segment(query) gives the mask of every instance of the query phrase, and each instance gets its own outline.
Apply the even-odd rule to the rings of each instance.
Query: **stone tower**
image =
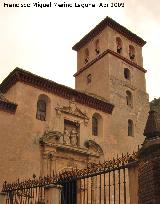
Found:
[[[102,98],[114,104],[115,108],[110,119],[110,130],[106,134],[109,141],[109,146],[110,150],[113,154],[135,150],[139,144],[141,144],[143,140],[143,133],[147,117],[149,104],[148,95],[146,92],[146,88],[145,75],[146,71],[143,67],[142,47],[147,43],[141,38],[113,20],[112,18],[107,17],[102,21],[78,42],[73,46],[73,50],[77,51],[77,72],[75,73],[76,89],[87,93],[99,98]]]

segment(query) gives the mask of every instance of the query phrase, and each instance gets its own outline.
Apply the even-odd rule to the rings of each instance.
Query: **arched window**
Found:
[[[134,135],[134,131],[133,128],[134,130],[133,125],[133,121],[129,119],[128,122],[128,136],[133,136]]]
[[[95,42],[95,51],[97,55],[101,52],[100,51],[99,40],[98,38]]]
[[[120,37],[117,37],[116,40],[116,47],[117,45],[116,50],[117,48],[117,53],[121,54],[122,52],[122,41]]]
[[[86,64],[89,60],[89,51],[87,47],[85,50],[85,62]]]
[[[92,135],[97,136],[98,136],[98,120],[94,115],[92,118]]]
[[[124,75],[125,79],[130,80],[130,70],[128,68],[124,68]]]
[[[47,117],[48,119],[51,111],[50,108],[50,100],[48,96],[44,94],[40,94],[42,95],[39,95],[37,102],[37,106],[36,117],[38,120],[45,121],[47,119],[48,121]]]
[[[133,103],[131,102],[133,101],[132,97],[132,93],[130,91],[126,91],[126,102],[128,106],[132,107]]]
[[[37,109],[36,118],[40,120],[45,121],[46,119],[46,102],[45,101],[40,99],[39,101],[38,99],[37,105]]]
[[[98,113],[94,113],[92,117],[92,135],[94,136],[98,136],[102,134],[102,128],[103,130],[102,125],[102,118],[100,114]]]
[[[131,45],[129,45],[129,56],[131,60],[134,60],[135,58],[135,48]]]

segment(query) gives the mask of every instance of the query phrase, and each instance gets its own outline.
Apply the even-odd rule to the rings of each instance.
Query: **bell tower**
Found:
[[[110,131],[105,135],[112,138],[113,144],[112,149],[117,147],[124,152],[137,148],[137,145],[142,143],[143,139],[143,132],[148,114],[149,104],[148,94],[146,92],[146,86],[145,75],[146,71],[143,67],[142,47],[147,43],[141,38],[109,17],[107,17],[103,20],[77,43],[73,46],[73,50],[77,51],[77,72],[74,74],[75,78],[76,89],[85,92],[94,96],[113,103],[115,106],[113,113],[110,120]]]

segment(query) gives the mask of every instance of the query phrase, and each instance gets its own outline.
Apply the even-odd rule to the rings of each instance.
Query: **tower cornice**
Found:
[[[138,69],[143,72],[145,73],[148,71],[146,70],[145,69],[134,62],[130,60],[115,52],[109,49],[108,49],[103,52],[104,53],[99,54],[96,58],[92,60],[78,71],[74,74],[74,78],[75,77],[77,76],[85,70],[87,69],[92,65],[105,56],[105,55],[110,54],[116,57],[117,57],[122,60],[129,64],[137,69]]]

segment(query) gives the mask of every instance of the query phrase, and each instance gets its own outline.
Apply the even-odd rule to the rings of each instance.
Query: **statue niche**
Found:
[[[67,120],[64,120],[64,135],[63,140],[64,144],[69,145],[75,146],[79,146],[79,124],[76,122],[71,121]]]

